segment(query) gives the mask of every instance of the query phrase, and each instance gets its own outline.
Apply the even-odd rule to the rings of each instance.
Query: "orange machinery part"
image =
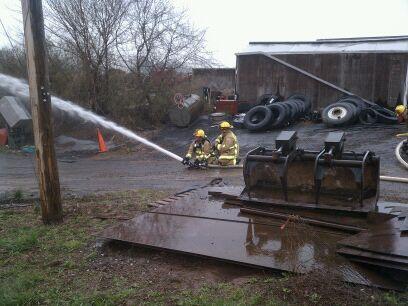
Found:
[[[7,144],[8,138],[8,132],[6,128],[1,128],[0,131],[0,145],[4,146],[5,145]]]

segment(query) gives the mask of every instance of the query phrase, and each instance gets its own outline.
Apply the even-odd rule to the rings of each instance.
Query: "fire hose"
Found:
[[[408,140],[402,140],[397,146],[395,150],[395,155],[398,161],[407,169],[408,169],[408,163],[402,158],[401,153],[402,150],[401,150],[405,142],[408,141]],[[403,133],[405,134],[398,134],[397,137],[401,137],[408,136],[408,133]]]

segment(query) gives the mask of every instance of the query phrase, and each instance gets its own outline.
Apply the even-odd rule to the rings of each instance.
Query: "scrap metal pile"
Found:
[[[104,230],[99,236],[147,247],[216,259],[253,267],[298,273],[306,273],[318,270],[324,273],[334,273],[347,282],[383,288],[403,290],[408,282],[408,209],[399,206],[389,207],[377,202],[379,194],[379,171],[380,159],[371,151],[359,153],[346,151],[343,133],[329,133],[321,148],[314,150],[298,148],[296,143],[297,137],[296,132],[282,132],[276,140],[274,149],[258,147],[247,154],[244,164],[245,187],[207,187],[192,189],[155,203],[156,209],[137,216],[133,219]]]

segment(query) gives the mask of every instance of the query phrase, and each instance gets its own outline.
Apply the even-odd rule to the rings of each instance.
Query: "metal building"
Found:
[[[241,100],[254,101],[261,95],[265,93],[279,93],[285,97],[295,93],[302,93],[312,98],[314,110],[324,107],[345,94],[328,85],[327,82],[338,87],[381,105],[392,107],[399,103],[406,103],[408,84],[408,36],[394,36],[392,37],[381,37],[325,39],[308,42],[250,42],[246,50],[237,54],[236,90]]]

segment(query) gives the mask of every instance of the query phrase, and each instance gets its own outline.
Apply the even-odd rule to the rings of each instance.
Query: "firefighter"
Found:
[[[211,153],[211,144],[209,140],[205,134],[204,130],[198,129],[193,134],[195,138],[193,142],[190,145],[187,153],[182,162],[185,165],[192,165],[196,167],[206,167],[208,163],[208,159]]]
[[[398,122],[400,122],[400,123],[405,121],[408,127],[408,120],[407,108],[403,105],[397,105],[395,109],[395,113],[396,113],[398,118]]]
[[[216,153],[217,159],[218,164],[224,166],[236,165],[239,152],[239,146],[237,138],[232,131],[233,126],[231,126],[229,122],[225,121],[220,124],[221,135],[218,136],[215,141],[214,149]]]

